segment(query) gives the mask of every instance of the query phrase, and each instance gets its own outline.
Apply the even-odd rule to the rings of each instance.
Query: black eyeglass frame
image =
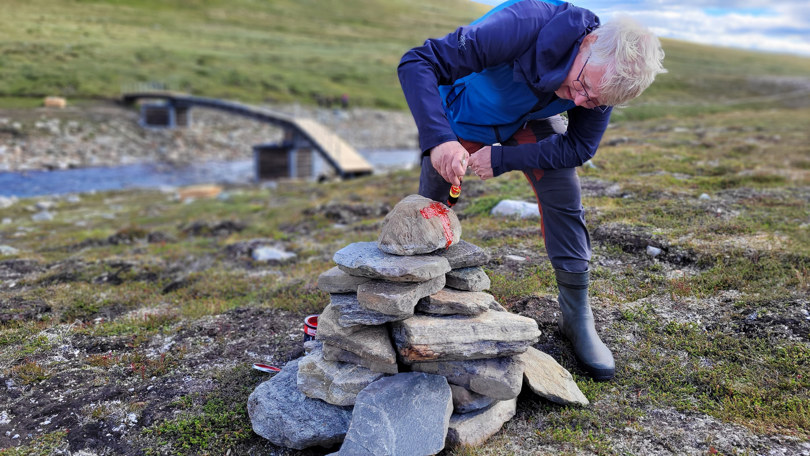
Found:
[[[589,109],[597,110],[599,112],[604,113],[609,110],[609,106],[602,106],[596,105],[596,102],[591,99],[581,79],[582,75],[591,55],[589,54],[584,63],[576,79],[572,83],[575,90],[581,95],[585,96],[588,102],[589,103],[595,105],[594,107]]]

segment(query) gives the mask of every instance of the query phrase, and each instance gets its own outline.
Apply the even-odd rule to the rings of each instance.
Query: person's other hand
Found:
[[[469,166],[477,176],[483,180],[486,180],[494,177],[494,173],[491,162],[491,146],[485,146],[472,154],[470,157],[470,161]]]
[[[433,148],[430,153],[431,163],[436,170],[445,180],[453,185],[460,185],[461,181],[460,178],[465,174],[469,158],[469,154],[459,141],[450,141],[438,145]]]

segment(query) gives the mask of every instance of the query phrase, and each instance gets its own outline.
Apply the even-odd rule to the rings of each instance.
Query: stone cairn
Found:
[[[337,455],[427,455],[439,453],[445,446],[480,445],[515,415],[517,398],[524,384],[537,394],[559,404],[589,404],[567,371],[548,355],[531,347],[541,335],[535,320],[507,312],[488,292],[490,280],[481,266],[489,261],[486,251],[461,239],[461,226],[454,212],[441,204],[414,194],[399,202],[386,217],[378,241],[349,244],[334,255],[335,266],[318,278],[318,287],[331,294],[331,300],[318,318],[317,340],[306,343],[307,356],[288,363],[280,373],[258,386],[248,399],[248,409],[254,432],[280,446],[301,449],[313,446],[333,447],[342,442]]]

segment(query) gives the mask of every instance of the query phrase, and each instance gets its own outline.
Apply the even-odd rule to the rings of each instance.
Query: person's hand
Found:
[[[485,146],[472,154],[470,157],[470,161],[469,166],[477,176],[483,180],[486,180],[494,177],[494,173],[491,162],[491,146]]]
[[[469,158],[469,154],[463,146],[457,141],[450,141],[438,145],[433,148],[430,153],[431,163],[436,170],[445,180],[453,185],[461,185],[460,178],[464,176]]]

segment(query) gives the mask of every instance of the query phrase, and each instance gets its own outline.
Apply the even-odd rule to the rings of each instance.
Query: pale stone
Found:
[[[447,248],[460,241],[461,225],[455,213],[445,205],[419,195],[413,194],[408,196],[395,205],[385,218],[378,240],[378,248],[384,252],[395,255],[413,255],[429,253],[441,248]]]
[[[461,291],[445,288],[420,300],[416,308],[417,311],[430,314],[451,315],[478,315],[490,309],[495,300],[493,296],[487,293],[478,292]]]
[[[447,447],[454,447],[462,445],[469,446],[477,446],[482,444],[500,430],[504,424],[514,417],[516,410],[517,398],[509,400],[500,401],[485,409],[465,414],[455,414],[451,416],[446,443]]]
[[[323,356],[325,360],[334,361],[359,365],[365,367],[371,371],[390,374],[394,374],[398,373],[398,365],[393,358],[390,363],[379,362],[363,358],[352,352],[324,343],[323,346]]]
[[[351,423],[343,444],[337,454],[351,456],[376,456],[380,455],[401,456],[416,456],[437,454],[444,448],[449,422],[453,409],[451,391],[444,377],[422,373],[410,372],[383,378],[373,383],[358,394]]]
[[[530,318],[509,313],[490,310],[476,316],[430,316],[417,314],[410,318],[391,324],[394,341],[402,361],[408,364],[415,362],[465,360],[509,356],[523,352],[539,338],[540,334],[536,321]]]
[[[459,242],[446,249],[436,251],[432,254],[441,256],[446,258],[453,269],[469,267],[482,266],[489,262],[490,256],[487,251],[478,246],[461,239]]]
[[[397,317],[388,321],[399,320],[412,316],[415,308],[420,299],[440,291],[445,285],[445,274],[425,282],[411,283],[376,281],[372,281],[362,284],[358,288],[357,298],[361,306],[368,309]]]
[[[468,413],[488,407],[494,403],[496,399],[479,394],[468,389],[458,385],[450,384],[453,399],[454,413]]]
[[[407,318],[413,314],[413,308],[408,312],[397,315],[392,315],[368,309],[360,305],[357,293],[346,293],[344,294],[332,294],[330,304],[335,309],[340,313],[338,320],[339,325],[345,327],[360,325],[365,325],[370,326],[383,324],[387,322],[399,320]]]
[[[336,406],[317,399],[311,399],[299,391],[297,385],[298,359],[286,364],[282,370],[269,380],[260,384],[248,397],[247,408],[254,432],[264,438],[270,440],[273,444],[300,450],[312,446],[331,446],[343,440],[349,427],[352,414],[352,408]]]
[[[512,217],[516,217],[525,219],[530,218],[539,218],[541,215],[537,204],[522,201],[508,200],[501,200],[491,211],[491,215],[495,216]]]
[[[255,248],[251,253],[253,260],[261,262],[278,261],[284,261],[296,257],[296,254],[271,247],[264,246]]]
[[[447,378],[448,382],[468,389],[476,393],[500,400],[510,399],[518,396],[521,390],[523,379],[523,363],[515,357],[500,357],[498,358],[459,361],[425,362],[413,363],[411,367],[413,371],[419,371],[443,376]]]
[[[477,267],[469,267],[454,269],[446,274],[446,286],[457,289],[467,291],[483,291],[489,289],[491,285],[491,280],[481,266]]]
[[[317,281],[318,288],[328,293],[356,293],[359,285],[372,279],[365,277],[359,277],[348,274],[336,266],[321,274]]]
[[[445,258],[433,255],[423,255],[402,257],[385,253],[378,248],[375,242],[358,242],[349,245],[336,252],[333,258],[340,269],[349,274],[358,276],[397,282],[423,282],[443,275],[452,269]]]
[[[0,256],[9,255],[15,255],[19,253],[19,250],[11,246],[5,245],[0,245]]]
[[[355,354],[372,362],[387,364],[396,363],[396,355],[386,326],[367,326],[359,325],[347,327],[340,326],[338,322],[340,313],[330,305],[328,305],[319,316],[316,339]]]
[[[530,346],[527,351],[518,356],[524,366],[524,380],[534,393],[556,403],[566,405],[571,404],[585,406],[590,403],[578,387],[571,374],[554,360],[551,356]]]
[[[325,360],[323,356],[323,351],[319,346],[299,361],[299,368],[297,376],[297,385],[299,390],[310,398],[319,399],[331,404],[341,406],[349,406],[354,404],[357,394],[371,383],[385,375],[357,365]]]

